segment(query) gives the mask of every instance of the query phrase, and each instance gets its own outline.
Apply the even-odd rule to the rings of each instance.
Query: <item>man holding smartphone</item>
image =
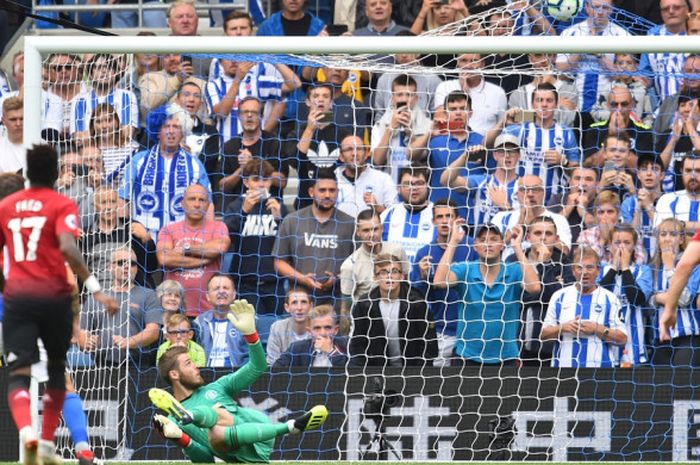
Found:
[[[395,183],[397,182],[399,169],[405,166],[409,166],[414,158],[414,154],[409,146],[414,136],[419,136],[430,133],[432,124],[429,116],[425,111],[418,107],[417,83],[415,79],[408,75],[400,75],[393,79],[390,107],[373,126],[371,136],[372,160],[374,165],[378,167],[385,167],[389,170]]]
[[[535,174],[541,178],[546,189],[545,204],[549,204],[551,198],[562,193],[567,171],[577,165],[581,158],[579,147],[573,132],[570,128],[557,122],[556,117],[559,95],[555,86],[549,83],[541,83],[535,89],[532,95],[532,107],[535,113],[518,108],[510,108],[495,126],[487,134],[485,141],[487,146],[491,146],[496,137],[502,132],[514,135],[520,139],[521,149],[520,167],[521,175]]]

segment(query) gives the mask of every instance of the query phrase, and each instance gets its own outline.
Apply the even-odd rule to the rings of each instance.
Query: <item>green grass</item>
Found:
[[[366,465],[371,462],[366,461],[362,462],[351,462],[335,461],[331,462],[317,461],[310,461],[306,462],[296,461],[274,461],[270,464],[277,465],[283,465],[287,464],[292,465]],[[410,465],[451,465],[456,463],[474,465],[494,465],[494,463],[517,463],[515,462],[415,462],[410,462]],[[558,463],[574,464],[578,463],[594,465],[600,465],[609,464],[620,465],[622,462],[531,462],[516,462],[525,465],[552,465]],[[134,465],[171,465],[175,463],[180,463],[184,464],[190,462],[178,462],[174,461],[164,462],[121,462],[107,461],[104,465],[119,465],[123,464]],[[670,465],[674,462],[638,462],[642,465]],[[398,465],[406,462],[378,461],[377,465]],[[0,462],[0,465],[17,465],[17,462]],[[76,462],[66,461],[65,464],[72,464]]]

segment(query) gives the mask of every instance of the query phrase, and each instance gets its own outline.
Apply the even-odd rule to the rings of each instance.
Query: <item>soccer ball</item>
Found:
[[[559,21],[568,21],[575,17],[580,11],[583,5],[583,0],[547,0],[546,3],[547,12],[555,19]]]

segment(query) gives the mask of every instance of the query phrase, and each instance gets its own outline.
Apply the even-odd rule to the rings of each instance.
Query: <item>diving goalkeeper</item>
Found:
[[[162,389],[154,388],[149,391],[149,398],[156,407],[168,413],[169,417],[157,414],[153,418],[154,427],[164,437],[177,443],[192,462],[214,462],[215,457],[228,462],[260,463],[268,462],[276,437],[319,427],[326,420],[328,413],[324,406],[317,405],[300,417],[285,423],[272,423],[265,414],[257,410],[241,407],[233,400],[234,396],[251,385],[267,369],[266,358],[255,327],[255,310],[244,300],[237,300],[230,305],[229,321],[243,334],[249,349],[249,361],[235,372],[206,385],[198,369],[189,357],[185,347],[172,347],[160,358],[159,369],[161,377],[172,386],[173,395]]]

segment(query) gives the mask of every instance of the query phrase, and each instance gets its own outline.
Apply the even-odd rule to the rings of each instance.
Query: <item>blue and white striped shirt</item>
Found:
[[[684,65],[687,54],[681,53],[647,53],[641,55],[639,70],[646,74],[653,73],[655,89],[660,101],[662,101],[669,96],[677,94],[680,88],[682,75],[684,71]],[[668,31],[664,25],[659,25],[650,29],[647,33],[648,36],[670,36],[685,35],[685,31],[680,34],[674,34]]]
[[[653,257],[656,252],[656,238],[654,234],[654,227],[648,213],[644,210],[640,210],[640,221],[637,230],[640,235],[640,239],[648,257]],[[625,223],[632,224],[635,213],[638,208],[638,200],[636,196],[629,195],[622,202],[620,209],[620,213]]]
[[[492,174],[487,175],[476,175],[467,177],[470,196],[469,194],[471,208],[468,218],[468,223],[477,226],[491,221],[492,218],[502,210],[495,206],[489,197],[487,187],[492,186],[506,189],[509,206],[508,210],[520,208],[517,196],[518,187],[517,183],[519,178],[517,178],[504,185]]]
[[[91,89],[74,97],[71,103],[70,133],[88,131],[92,112],[97,105],[101,103],[109,103],[115,110],[119,118],[120,127],[130,125],[134,127],[138,127],[139,121],[138,106],[138,102],[134,93],[128,90],[117,88],[105,96],[97,96],[95,92]]]
[[[534,122],[520,125],[510,125],[505,128],[505,132],[520,138],[521,144],[521,155],[519,165],[519,176],[535,175],[541,178],[546,189],[545,204],[549,204],[551,197],[562,193],[565,182],[565,170],[560,166],[545,164],[545,151],[554,150],[563,154],[569,161],[578,162],[581,158],[579,146],[571,129],[558,123],[547,129],[537,126]]]
[[[575,76],[576,86],[580,97],[579,102],[579,110],[586,112],[590,111],[593,106],[598,100],[599,96],[606,96],[610,89],[610,80],[605,73],[601,73],[601,68],[597,56],[593,55],[581,55],[581,59],[575,66]],[[563,30],[560,36],[592,36],[588,19]],[[626,29],[609,21],[608,25],[597,35],[604,36],[629,36],[630,34]],[[557,54],[556,63],[567,62],[570,58],[571,54],[563,53],[565,54]],[[604,54],[612,62],[614,59],[615,54]]]
[[[413,263],[415,255],[419,249],[433,241],[435,233],[433,222],[433,205],[430,201],[425,208],[418,212],[413,212],[407,209],[404,203],[401,202],[386,209],[381,215],[381,219],[383,226],[382,241],[398,244],[402,246],[410,262]]]
[[[266,102],[273,102],[282,100],[282,87],[284,79],[274,66],[266,63],[258,63],[249,71],[240,83],[237,97],[229,115],[224,118],[214,114],[213,108],[221,102],[233,82],[233,78],[222,73],[219,77],[206,83],[205,96],[210,114],[216,119],[219,132],[224,142],[238,135],[242,131],[237,112],[239,102],[247,97],[256,97],[265,104],[261,126],[264,126],[266,118],[269,114],[269,107]]]
[[[620,302],[614,294],[600,286],[592,293],[588,295],[581,295],[576,285],[571,285],[557,291],[551,296],[542,328],[556,326],[578,318],[590,321],[627,333],[626,328],[620,317]],[[593,335],[562,333],[555,345],[552,361],[552,367],[611,367],[619,365],[618,347]]]
[[[686,190],[682,190],[662,195],[657,202],[655,212],[654,225],[657,226],[666,218],[674,218],[686,222],[696,222],[700,221],[700,200],[695,200],[690,198]]]
[[[696,302],[699,286],[700,288],[700,267],[695,267],[693,271],[686,287],[683,292],[688,292],[691,301],[686,305],[679,304],[677,312],[676,326],[669,330],[672,339],[687,336],[700,336],[700,311],[697,307]],[[670,283],[674,270],[667,270],[662,268],[656,270],[654,281],[654,293],[660,293],[668,291]],[[658,317],[663,311],[663,306],[658,306]],[[658,325],[655,329],[656,333],[656,340],[658,340]]]
[[[618,274],[615,278],[614,288],[611,290],[619,299],[621,306],[621,316],[627,328],[628,339],[625,348],[619,347],[620,360],[623,355],[623,350],[627,350],[628,361],[633,364],[640,364],[648,362],[647,351],[645,340],[645,328],[643,311],[644,307],[634,305],[629,302],[622,286],[622,277]],[[651,269],[646,265],[635,265],[631,265],[629,269],[633,276],[637,285],[642,291],[645,297],[645,303],[651,295],[653,287],[653,280]],[[611,269],[611,265],[606,265],[601,268],[599,280]]]

